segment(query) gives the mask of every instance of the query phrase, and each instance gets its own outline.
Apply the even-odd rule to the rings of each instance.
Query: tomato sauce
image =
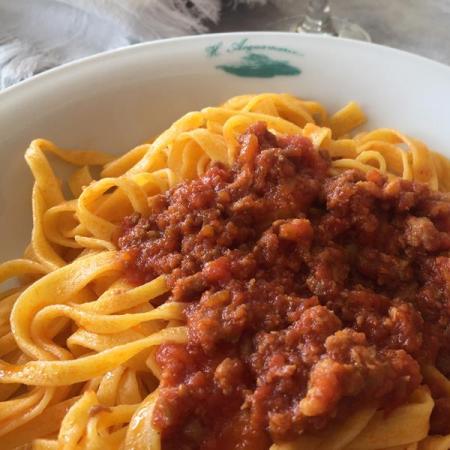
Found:
[[[310,141],[300,136],[276,137],[260,122],[241,135],[241,153],[231,169],[215,162],[200,179],[185,182],[155,199],[150,217],[131,216],[125,219],[119,243],[130,277],[143,283],[165,273],[172,292],[169,301],[185,302],[189,339],[186,345],[162,344],[156,358],[162,369],[160,394],[153,414],[153,425],[161,431],[164,449],[268,449],[272,443],[294,438],[304,431],[316,431],[368,401],[377,401],[381,408],[390,409],[404,402],[421,381],[420,364],[434,363],[449,375],[450,365],[446,356],[450,346],[450,238],[449,233],[450,201],[448,195],[431,191],[424,185],[397,179],[390,181],[375,171],[365,174],[350,169],[336,176],[329,176],[330,161],[326,153],[315,152]],[[439,401],[441,410],[448,408],[448,402]],[[442,423],[436,423],[435,428],[442,431]]]

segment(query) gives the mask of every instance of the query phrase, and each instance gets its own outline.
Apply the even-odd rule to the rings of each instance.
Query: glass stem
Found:
[[[328,0],[310,0],[308,4],[304,20],[299,27],[299,31],[314,33],[322,33],[336,36],[338,34],[334,28],[331,18],[331,12],[330,5]]]

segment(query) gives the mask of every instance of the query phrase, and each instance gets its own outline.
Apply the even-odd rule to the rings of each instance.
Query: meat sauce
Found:
[[[162,370],[160,393],[153,415],[153,425],[162,432],[163,449],[268,449],[271,443],[291,439],[306,431],[315,431],[370,400],[389,410],[402,403],[422,381],[420,364],[432,362],[449,374],[450,368],[446,358],[450,345],[450,203],[448,195],[431,191],[424,185],[397,179],[389,181],[375,170],[366,174],[351,170],[330,177],[328,155],[314,150],[310,141],[300,136],[274,137],[261,122],[242,134],[240,155],[231,169],[215,162],[200,179],[185,182],[154,199],[150,217],[127,216],[119,242],[130,277],[142,283],[165,273],[172,293],[169,301],[185,302],[189,341],[186,345],[164,344],[157,351],[157,360]],[[437,403],[445,411],[449,403],[443,400]],[[443,431],[439,421],[434,428]]]

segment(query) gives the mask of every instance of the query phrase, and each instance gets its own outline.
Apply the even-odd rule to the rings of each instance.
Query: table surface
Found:
[[[361,25],[370,35],[373,42],[409,51],[450,65],[450,0],[331,0],[332,11],[335,16],[348,19]],[[272,0],[269,4],[250,8],[243,6],[225,11],[221,23],[211,28],[212,32],[246,31],[257,31],[272,28],[274,22],[292,16],[299,15],[305,12],[307,0]]]

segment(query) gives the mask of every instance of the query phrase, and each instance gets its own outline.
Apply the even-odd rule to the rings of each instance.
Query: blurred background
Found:
[[[330,0],[330,4],[333,14],[339,18],[344,18],[360,25],[368,32],[373,42],[409,51],[450,65],[450,0]],[[304,0],[278,0],[263,6],[251,9],[244,7],[226,10],[218,26],[213,27],[211,31],[262,30],[266,25],[283,18],[304,13],[308,2]]]
[[[296,17],[307,12],[308,0],[0,0],[0,89],[4,88],[45,70],[75,59],[108,50],[150,40],[197,33],[259,30],[284,31],[291,29]],[[373,42],[413,52],[450,65],[450,0],[330,0],[332,14],[360,25],[370,36]],[[327,8],[325,0],[315,0],[321,9]]]

